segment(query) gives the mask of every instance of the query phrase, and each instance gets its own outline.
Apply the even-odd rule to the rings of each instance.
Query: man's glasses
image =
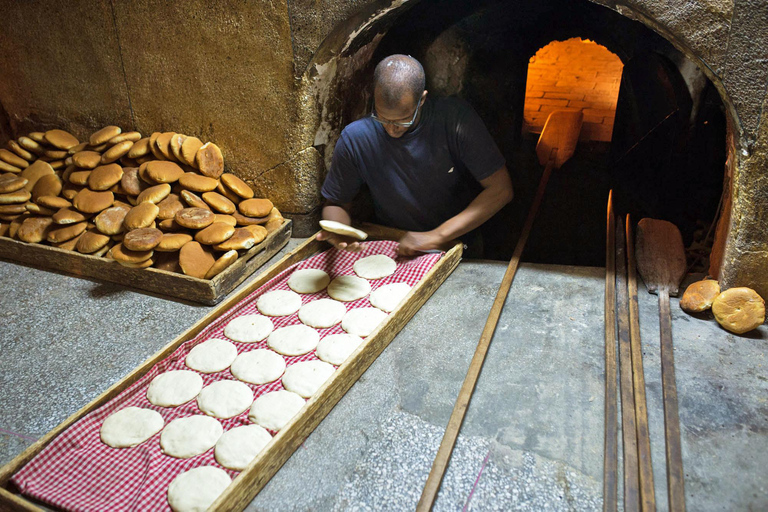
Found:
[[[375,111],[375,105],[372,105],[371,113],[370,116],[376,121],[384,126],[389,125],[397,127],[409,128],[414,124],[421,105],[423,102],[423,98],[419,100],[419,101],[412,117],[411,121],[407,122],[397,122],[383,119],[378,117]]]

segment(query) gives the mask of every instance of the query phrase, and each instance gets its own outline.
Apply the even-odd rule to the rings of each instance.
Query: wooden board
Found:
[[[209,510],[239,511],[244,509],[379,355],[395,336],[458,265],[462,254],[462,244],[458,241],[413,288],[396,309],[371,334],[307,403],[303,410],[275,435],[268,447],[241,472]],[[132,372],[29,447],[0,470],[0,510],[44,510],[8,486],[10,478],[64,430],[89,413],[105,404],[143,376],[157,363],[167,357],[183,343],[193,338],[205,328],[251,293],[288,267],[328,248],[327,243],[317,241],[313,236],[260,275],[242,290],[221,304],[189,329],[148,359]],[[371,239],[397,239],[402,232],[366,224],[365,229]]]
[[[244,280],[276,254],[289,241],[291,234],[291,220],[286,220],[281,227],[273,231],[259,244],[250,249],[225,270],[210,280],[196,278],[177,273],[154,268],[136,269],[125,267],[112,260],[40,244],[28,243],[0,236],[0,258],[16,261],[23,264],[46,270],[53,270],[84,277],[113,282],[125,286],[207,305],[215,305]]]

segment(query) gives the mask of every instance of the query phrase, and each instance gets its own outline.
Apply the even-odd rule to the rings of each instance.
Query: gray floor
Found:
[[[603,396],[603,269],[524,264],[520,269],[502,316],[434,510],[599,510],[602,506]],[[496,262],[463,262],[257,497],[247,510],[413,510],[419,496],[506,264]],[[170,301],[123,288],[0,262],[3,322],[0,341],[0,465],[8,461],[207,313],[210,308]],[[672,311],[688,510],[768,510],[768,403],[768,371],[766,361],[768,330],[765,325],[749,336],[736,336],[721,330],[713,320],[692,318],[681,311],[673,298]],[[640,307],[658,509],[667,510],[656,299],[641,288]]]

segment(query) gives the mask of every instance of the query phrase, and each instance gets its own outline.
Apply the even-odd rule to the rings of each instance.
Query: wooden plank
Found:
[[[605,316],[605,383],[604,428],[604,463],[603,486],[603,511],[608,512],[615,512],[617,508],[618,471],[617,412],[617,387],[615,285],[615,218],[613,210],[612,195],[611,191],[608,199],[606,229],[606,267],[604,312]]]
[[[182,274],[154,268],[138,269],[128,268],[106,258],[69,251],[46,245],[29,243],[0,236],[0,258],[11,260],[40,269],[57,271],[82,277],[87,277],[119,284],[128,287],[209,305],[214,305],[244,280],[255,270],[273,256],[287,243],[291,233],[291,220],[286,220],[281,227],[271,233],[259,244],[253,247],[222,273],[209,280],[195,278]]]

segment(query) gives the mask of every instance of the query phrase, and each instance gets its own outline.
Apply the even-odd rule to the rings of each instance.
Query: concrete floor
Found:
[[[434,510],[599,510],[602,506],[603,400],[603,270],[599,268],[525,264],[520,268],[502,316]],[[250,505],[249,511],[294,510],[412,510],[416,504],[506,264],[498,262],[463,262]],[[0,261],[3,318],[0,343],[0,465],[7,462],[207,313],[209,307],[185,304],[127,290],[119,286],[60,275]],[[673,298],[673,325],[688,510],[768,510],[768,366],[768,328],[764,326],[747,336],[736,336],[721,330],[713,320],[694,319],[682,312]],[[641,288],[640,309],[658,510],[667,510],[656,298]],[[284,252],[300,243],[292,240]]]

